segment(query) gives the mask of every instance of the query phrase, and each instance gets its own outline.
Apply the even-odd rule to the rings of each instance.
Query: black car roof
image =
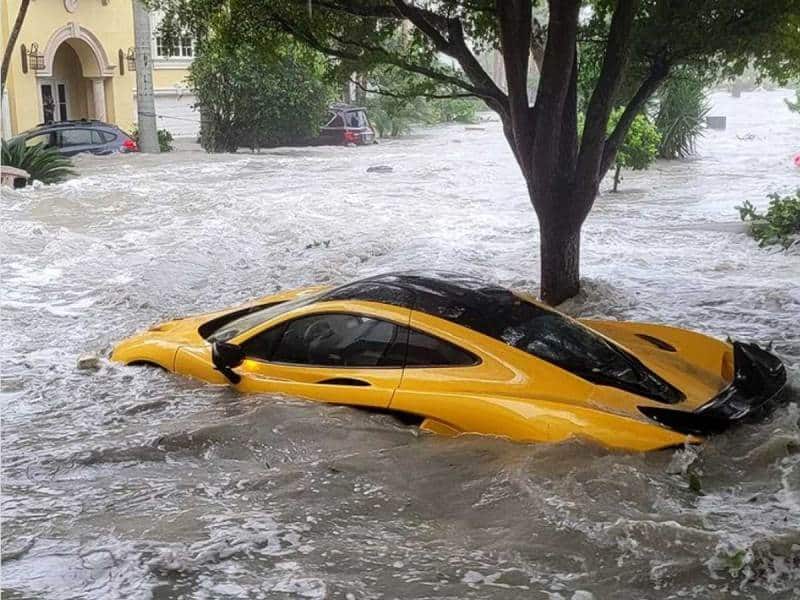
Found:
[[[544,308],[524,301],[509,289],[483,281],[473,276],[443,271],[410,271],[388,273],[367,278],[337,287],[321,296],[318,301],[337,300],[365,300],[400,306],[422,312],[454,322],[458,324],[495,337],[500,334],[495,329],[505,329],[510,311],[523,301],[534,311],[550,312]]]

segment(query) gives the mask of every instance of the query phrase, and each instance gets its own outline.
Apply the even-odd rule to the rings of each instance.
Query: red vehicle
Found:
[[[335,104],[330,107],[328,121],[320,130],[320,139],[322,143],[339,145],[354,144],[369,144],[375,142],[375,132],[370,124],[364,107],[357,107],[344,104]]]

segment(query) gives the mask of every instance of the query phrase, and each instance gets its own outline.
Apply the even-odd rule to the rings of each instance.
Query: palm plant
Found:
[[[655,124],[661,135],[661,141],[659,145],[659,157],[669,159],[684,158],[694,153],[697,138],[703,134],[703,125],[707,114],[710,110],[710,105],[704,91],[704,82],[691,77],[678,75],[666,83],[660,95],[658,112],[655,119]]]
[[[72,161],[68,158],[61,155],[55,147],[45,147],[42,143],[27,146],[23,138],[12,138],[10,141],[3,140],[0,155],[0,164],[18,168],[27,171],[31,178],[46,183],[56,183],[62,181],[74,173]]]

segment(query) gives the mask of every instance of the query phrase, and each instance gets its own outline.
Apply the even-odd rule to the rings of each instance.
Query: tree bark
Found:
[[[0,94],[5,88],[11,58],[31,0],[22,0],[18,12],[15,22],[9,36],[4,52],[2,64],[2,69],[0,75]]]
[[[580,253],[580,224],[565,222],[551,222],[551,217],[539,216],[540,230],[541,297],[544,302],[554,306],[577,294],[580,287],[579,271]]]

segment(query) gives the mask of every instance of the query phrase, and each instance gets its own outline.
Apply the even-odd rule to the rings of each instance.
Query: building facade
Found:
[[[128,132],[136,126],[136,73],[130,67],[128,59],[134,49],[133,11],[132,0],[31,0],[29,7],[13,52],[2,103],[2,136],[9,137],[44,122],[71,119],[97,119],[116,124]],[[177,137],[198,135],[200,117],[193,107],[195,100],[185,80],[194,54],[192,38],[184,37],[173,48],[167,48],[157,35],[158,17],[152,16],[153,76],[158,127],[167,129]],[[5,45],[17,15],[20,0],[3,0],[0,4],[0,37]]]

